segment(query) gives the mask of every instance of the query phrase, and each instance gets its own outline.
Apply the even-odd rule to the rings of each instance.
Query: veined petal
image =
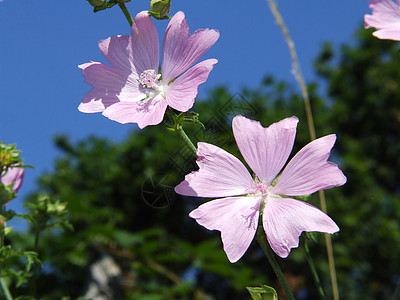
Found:
[[[347,179],[337,165],[327,161],[329,157],[331,148],[332,148],[336,140],[336,135],[332,134],[318,139],[311,142],[300,150],[291,160],[284,169],[276,185],[270,192],[274,194],[294,196],[310,194],[322,189],[328,189],[337,186],[343,185]]]
[[[82,73],[85,79],[85,82],[92,86],[104,89],[113,92],[118,92],[125,86],[129,73],[124,71],[102,63],[93,62],[83,64],[78,66],[83,70]]]
[[[185,180],[175,187],[175,191],[179,194],[190,196],[207,197],[220,197],[242,195],[254,192],[251,188],[253,180],[245,166],[235,157],[219,147],[206,143],[200,142],[198,145],[197,154],[198,158],[196,162],[199,166],[199,170],[186,175]]]
[[[157,31],[147,11],[143,11],[137,14],[133,22],[132,29],[132,39],[133,61],[138,74],[140,75],[143,71],[150,69],[154,70],[158,73],[159,59],[159,43]]]
[[[131,36],[115,36],[108,38],[99,42],[99,48],[102,53],[107,60],[115,67],[124,71],[129,74],[133,72],[138,77],[134,68],[133,63]]]
[[[374,27],[378,30],[373,33],[373,35],[379,38],[384,39],[400,40],[400,1],[396,0],[369,0],[369,6],[372,10],[372,15],[365,15],[364,19],[366,28]]]
[[[178,12],[173,16],[168,25],[164,37],[162,49],[162,64],[161,69],[164,82],[169,82],[184,72],[198,60],[219,38],[219,32],[215,30],[205,29],[198,30],[191,34],[190,34],[188,25],[183,12]]]
[[[315,207],[305,202],[288,198],[268,198],[263,213],[263,226],[269,243],[274,252],[281,257],[284,258],[288,256],[292,248],[298,247],[299,241],[299,237],[303,231],[318,231],[332,234],[340,230],[332,219],[324,213]]]
[[[104,110],[103,115],[110,119],[123,124],[130,123],[137,123],[141,129],[149,125],[155,125],[160,123],[163,119],[167,105],[167,104],[164,98],[158,95],[157,97],[147,100],[136,102],[132,102],[122,101],[114,104]]]
[[[79,110],[83,112],[98,112],[103,110],[113,104],[119,101],[138,101],[145,98],[146,94],[141,90],[135,73],[128,74],[124,71],[105,64],[94,62],[79,65],[79,67],[83,70],[83,75],[85,78],[85,82],[93,86],[95,88],[85,95],[81,105],[79,106]]]
[[[195,219],[201,225],[210,230],[220,230],[224,250],[230,262],[234,263],[242,257],[251,243],[253,239],[257,229],[259,214],[260,199],[253,197],[233,197],[231,198],[225,198],[211,201],[204,204],[191,212],[189,216]]]
[[[198,86],[202,83],[206,81],[213,67],[217,62],[217,59],[210,59],[202,62],[196,65],[177,78],[168,88],[166,95],[166,100],[169,106],[181,112],[185,112],[191,108],[197,95],[198,91]]]
[[[266,128],[263,127],[260,122],[251,120],[239,115],[234,118],[232,123],[233,131],[237,144],[241,153],[248,164],[258,177],[261,180],[267,185],[271,183],[283,167],[287,160],[292,150],[296,133],[296,129],[298,121],[297,117],[290,117],[273,124]]]

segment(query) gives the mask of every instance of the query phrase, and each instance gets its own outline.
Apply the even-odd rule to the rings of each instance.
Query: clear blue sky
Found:
[[[130,33],[129,25],[118,7],[95,13],[85,0],[4,0],[0,5],[0,141],[17,144],[27,164],[35,166],[33,170],[27,170],[23,187],[20,191],[20,198],[11,203],[11,208],[20,211],[22,197],[34,190],[38,175],[50,170],[58,154],[52,141],[55,134],[66,134],[74,141],[85,139],[90,134],[121,141],[135,125],[120,125],[98,114],[84,114],[76,110],[83,96],[92,88],[85,83],[78,65],[90,61],[106,62],[97,48],[97,41],[116,34],[125,35]],[[200,98],[217,85],[227,85],[233,94],[242,87],[256,87],[267,73],[279,78],[293,82],[290,70],[290,58],[279,29],[275,24],[266,1],[262,0],[245,1],[185,0],[172,0],[172,14],[180,10],[184,11],[192,32],[199,28],[215,28],[221,32],[220,39],[203,58],[217,58],[219,62],[211,73],[208,81],[200,86],[199,92]],[[312,62],[324,41],[330,41],[337,45],[351,43],[354,31],[362,22],[364,14],[369,12],[367,0],[278,0],[279,7],[295,42],[305,76],[308,81],[315,79],[312,69]],[[149,0],[135,0],[126,4],[132,15],[148,8]],[[161,38],[168,21],[156,21]]]

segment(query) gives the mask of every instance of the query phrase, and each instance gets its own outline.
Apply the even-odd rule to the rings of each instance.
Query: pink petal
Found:
[[[183,12],[177,12],[170,21],[167,27],[164,38],[163,43],[162,65],[161,68],[164,81],[168,83],[184,72],[196,62],[219,38],[219,32],[215,30],[203,29],[195,31],[191,36],[188,25]]]
[[[246,161],[250,167],[263,182],[267,185],[271,183],[280,171],[286,162],[292,149],[296,133],[296,129],[298,121],[297,117],[286,118],[265,128],[258,122],[246,118],[242,116],[236,116],[233,120],[232,125],[235,138],[240,151]]]
[[[385,39],[400,40],[400,2],[397,0],[394,1],[390,0],[369,0],[370,5],[369,6],[372,10],[372,15],[365,15],[364,19],[366,28],[374,27],[378,30],[372,34],[378,38]]]
[[[12,189],[15,193],[17,193],[22,184],[23,179],[25,171],[23,168],[17,167],[12,167],[8,168],[7,173],[1,176],[0,178],[0,182],[7,186],[11,184],[13,184]]]
[[[132,72],[136,74],[136,70],[134,69],[132,51],[131,36],[114,36],[99,42],[99,48],[102,53],[109,62],[116,68],[122,70],[128,74],[132,73]]]
[[[115,103],[120,102],[116,94],[112,95],[113,94],[107,94],[107,92],[98,88],[94,88],[85,95],[82,101],[78,107],[78,110],[84,113],[95,113],[104,111],[105,108]]]
[[[199,142],[197,152],[198,157],[197,162],[199,170],[186,175],[185,180],[175,187],[175,191],[179,194],[190,196],[209,197],[221,197],[247,194],[255,191],[251,187],[253,180],[245,166],[235,157],[219,147],[207,143]]]
[[[210,230],[220,230],[224,249],[230,262],[234,263],[242,257],[248,248],[252,241],[256,232],[258,223],[260,200],[254,197],[235,197],[233,198],[225,198],[211,201],[204,204],[191,212],[189,216],[195,219],[201,225]]]
[[[387,39],[391,40],[400,41],[400,28],[398,29],[386,29],[378,30],[374,32],[373,33],[374,36],[381,39]]]
[[[299,237],[303,231],[316,231],[329,233],[331,234],[340,230],[332,219],[324,213],[315,207],[307,203],[301,201],[288,198],[272,198],[268,197],[263,213],[263,226],[269,243],[274,252],[278,255],[283,258],[287,257],[290,253],[290,249],[298,247],[299,241]]]
[[[337,165],[327,161],[329,157],[331,148],[332,148],[336,140],[336,135],[332,134],[318,139],[311,142],[300,150],[291,160],[287,165],[274,188],[270,192],[274,194],[294,196],[310,194],[322,189],[328,189],[337,186],[343,185],[347,179]]]
[[[79,110],[83,112],[98,112],[103,110],[113,104],[119,101],[138,101],[145,98],[146,94],[141,91],[137,78],[135,73],[129,74],[122,70],[101,63],[91,62],[79,66],[83,71],[83,75],[85,78],[85,82],[93,86],[95,88],[85,95],[81,105],[79,106]]]
[[[103,115],[110,119],[123,124],[130,123],[137,123],[140,129],[141,129],[149,125],[154,125],[158,124],[162,122],[167,105],[165,99],[160,96],[147,100],[136,102],[128,102],[124,101],[116,103],[104,110]]]
[[[202,83],[206,81],[213,67],[217,62],[217,59],[210,59],[202,62],[196,65],[177,78],[168,88],[166,95],[166,98],[168,105],[177,110],[183,112],[185,112],[191,108],[197,95],[198,91],[198,86]]]
[[[135,17],[132,28],[132,39],[133,61],[137,71],[139,75],[144,71],[150,69],[154,70],[158,73],[159,59],[159,43],[157,31],[147,11],[142,11]]]

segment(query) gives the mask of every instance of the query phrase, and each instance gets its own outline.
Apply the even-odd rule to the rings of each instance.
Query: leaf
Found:
[[[250,294],[253,300],[278,300],[277,294],[275,290],[275,289],[266,285],[262,285],[261,287],[246,287]]]

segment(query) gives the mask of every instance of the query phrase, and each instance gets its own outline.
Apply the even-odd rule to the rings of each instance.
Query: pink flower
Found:
[[[24,169],[19,167],[12,167],[8,169],[6,173],[1,175],[0,180],[1,183],[7,186],[12,184],[12,190],[16,193],[17,193],[22,184],[23,179],[24,175]]]
[[[373,33],[373,35],[381,39],[400,40],[400,4],[399,0],[369,0],[369,6],[372,10],[372,15],[365,15],[364,19],[365,21],[365,28],[375,27],[378,30]]]
[[[99,42],[99,49],[112,66],[96,62],[85,63],[79,66],[82,70],[86,82],[94,87],[91,91],[86,94],[78,109],[86,113],[102,112],[104,116],[120,123],[137,123],[140,128],[161,123],[163,119],[165,111],[168,105],[179,111],[185,112],[192,107],[200,84],[206,81],[217,59],[209,59],[192,66],[219,38],[219,31],[201,28],[191,35],[183,12],[176,13],[168,24],[163,41],[161,71],[159,75],[159,43],[157,31],[148,13],[144,11],[136,16],[133,23],[131,36],[115,36]]]
[[[342,185],[346,182],[346,178],[337,166],[327,160],[336,139],[336,135],[329,135],[318,139],[310,143],[298,152],[288,163],[282,173],[278,175],[285,164],[293,147],[298,119],[293,117],[282,120],[265,129],[259,122],[247,119],[242,116],[236,116],[233,120],[233,132],[240,151],[248,165],[256,173],[253,179],[247,169],[236,157],[217,147],[207,143],[198,143],[197,160],[199,170],[186,175],[185,180],[175,188],[176,192],[183,195],[205,197],[225,197],[203,204],[188,215],[208,229],[221,231],[221,236],[225,252],[232,263],[238,261],[246,251],[255,235],[259,220],[260,209],[262,209],[262,223],[269,243],[274,252],[283,258],[288,256],[291,248],[298,247],[299,237],[302,231],[317,231],[331,233],[337,232],[339,228],[331,218],[317,208],[302,201],[287,197],[311,194],[316,191]]]

